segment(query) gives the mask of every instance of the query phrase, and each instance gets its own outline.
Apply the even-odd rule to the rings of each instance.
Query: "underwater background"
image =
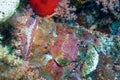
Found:
[[[120,0],[0,0],[0,80],[120,80]]]

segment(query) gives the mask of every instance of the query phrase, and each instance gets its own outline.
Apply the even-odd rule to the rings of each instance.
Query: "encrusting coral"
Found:
[[[17,7],[19,6],[20,0],[0,0],[0,7],[1,5],[0,10],[0,23],[4,22],[12,16],[16,10]]]
[[[87,52],[85,57],[86,59],[85,58],[82,70],[82,76],[85,76],[89,74],[95,70],[96,70],[97,67],[99,62],[99,55],[95,49],[94,47],[90,46],[90,48]]]

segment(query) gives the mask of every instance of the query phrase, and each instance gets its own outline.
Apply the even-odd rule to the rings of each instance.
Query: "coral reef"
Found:
[[[11,0],[13,1],[7,0],[5,1],[1,0],[0,3],[1,7],[0,8],[0,80],[120,80],[120,18],[119,14],[120,0],[26,0],[19,0],[21,1]],[[7,11],[6,6],[8,9]]]
[[[57,8],[55,9],[55,13],[59,15],[57,16],[60,16],[62,20],[75,20],[77,17],[74,13],[76,10],[75,6],[70,6],[70,0],[60,0],[60,1]]]
[[[100,5],[101,4],[103,5],[103,8],[101,10],[105,11],[105,12],[108,12],[108,10],[110,11],[112,14],[114,14],[114,16],[116,16],[117,18],[120,18],[119,14],[120,15],[119,12],[120,12],[120,1],[119,0],[110,0],[110,1],[109,0],[96,0],[97,4]],[[107,10],[107,9],[109,9]]]

